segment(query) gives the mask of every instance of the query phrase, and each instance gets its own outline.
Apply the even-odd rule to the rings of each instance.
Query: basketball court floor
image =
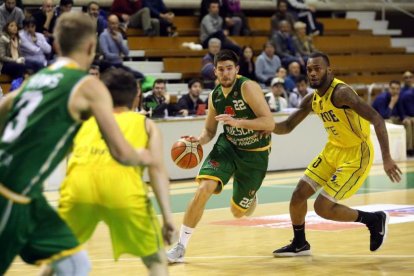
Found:
[[[289,243],[292,237],[292,233],[288,210],[290,196],[298,180],[302,175],[304,170],[268,173],[261,189],[258,194],[259,204],[253,216],[246,219],[233,219],[229,209],[231,191],[231,182],[220,195],[213,196],[209,202],[203,217],[192,237],[186,255],[186,263],[169,266],[170,275],[206,275],[210,276],[217,275],[414,275],[414,161],[399,162],[404,174],[400,184],[390,183],[381,166],[374,166],[369,177],[357,195],[342,203],[365,210],[387,210],[391,216],[388,236],[382,248],[376,253],[369,252],[369,232],[364,226],[354,223],[336,223],[322,219],[313,213],[313,200],[308,201],[307,232],[307,240],[311,243],[312,256],[292,258],[275,258],[271,255],[273,250]],[[110,242],[106,225],[100,224],[91,241],[85,245],[93,266],[91,275],[146,275],[146,269],[136,257],[125,255],[117,262],[113,261]],[[196,187],[193,181],[171,183],[171,198],[177,229],[179,229],[185,209]],[[17,257],[6,275],[36,275],[39,268],[25,264]],[[50,191],[47,195],[52,204],[56,205],[58,193]]]

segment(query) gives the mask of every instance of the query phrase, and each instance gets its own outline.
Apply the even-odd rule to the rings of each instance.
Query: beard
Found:
[[[327,71],[320,80],[319,83],[312,83],[312,81],[309,81],[310,87],[314,89],[318,89],[322,87],[326,83],[328,76]]]
[[[234,83],[236,78],[230,79],[229,77],[228,79],[221,81],[220,82],[221,86],[225,88],[229,88],[233,86]]]

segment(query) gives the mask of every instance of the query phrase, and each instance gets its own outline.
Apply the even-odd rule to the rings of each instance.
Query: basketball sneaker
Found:
[[[181,243],[177,243],[176,245],[166,252],[167,258],[169,263],[183,263],[184,261],[185,248],[184,247]]]
[[[273,255],[276,257],[286,257],[305,256],[310,256],[311,254],[310,248],[310,244],[306,241],[304,245],[298,246],[297,245],[293,240],[292,243],[288,245],[274,251],[273,250]]]
[[[258,199],[257,194],[256,194],[254,199],[250,206],[245,213],[245,216],[251,216],[254,212],[258,204]]]
[[[370,232],[370,249],[371,251],[375,251],[379,249],[382,245],[386,237],[388,229],[389,215],[388,213],[381,211],[380,211],[373,213],[377,215],[379,219],[374,223],[367,226]]]

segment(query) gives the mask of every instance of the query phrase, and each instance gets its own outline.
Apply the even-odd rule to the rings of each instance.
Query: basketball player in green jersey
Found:
[[[58,275],[87,275],[90,269],[89,262],[85,252],[81,250],[77,240],[67,226],[47,202],[42,193],[42,183],[67,153],[74,137],[84,119],[94,115],[104,138],[114,158],[120,163],[133,166],[150,164],[152,158],[147,150],[137,151],[128,144],[120,131],[112,113],[112,100],[107,88],[96,77],[88,76],[87,71],[94,57],[96,44],[95,27],[89,16],[79,13],[66,13],[59,17],[54,34],[56,49],[60,57],[54,64],[31,77],[20,90],[7,95],[0,103],[0,127],[3,131],[0,139],[0,275],[4,274],[16,255],[20,255],[25,262],[32,264],[50,264]]]
[[[390,156],[388,137],[384,121],[376,111],[359,97],[352,88],[334,77],[331,71],[329,58],[324,53],[313,53],[307,61],[307,74],[311,87],[316,90],[304,98],[298,110],[293,113],[284,121],[275,124],[274,133],[279,134],[290,133],[312,110],[320,117],[328,134],[328,142],[320,154],[310,163],[292,195],[290,203],[290,213],[294,234],[292,243],[273,252],[275,257],[286,257],[310,255],[310,246],[305,237],[305,218],[307,211],[307,200],[320,189],[322,190],[314,202],[314,210],[319,216],[330,220],[348,222],[359,222],[365,224],[370,232],[370,250],[375,251],[380,248],[387,234],[388,214],[382,211],[374,212],[363,212],[338,203],[341,200],[351,197],[362,185],[369,173],[373,159],[373,149],[370,138],[370,122],[374,126],[380,146],[385,170],[391,181],[399,182],[401,171]]]
[[[170,263],[183,262],[186,247],[194,229],[202,216],[206,203],[213,193],[220,193],[229,180],[233,175],[233,196],[231,200],[231,211],[234,217],[238,218],[252,214],[257,203],[256,193],[260,187],[267,171],[269,154],[271,143],[270,137],[259,137],[259,131],[273,129],[274,125],[270,109],[265,100],[264,95],[258,84],[242,76],[237,75],[239,69],[238,62],[238,56],[230,50],[222,50],[214,57],[215,73],[219,83],[209,96],[208,114],[205,123],[205,127],[198,138],[192,137],[187,138],[199,142],[203,145],[214,139],[219,121],[223,122],[224,131],[218,138],[212,150],[202,165],[197,178],[199,186],[185,213],[184,220],[180,230],[179,242],[167,252],[167,257]]]

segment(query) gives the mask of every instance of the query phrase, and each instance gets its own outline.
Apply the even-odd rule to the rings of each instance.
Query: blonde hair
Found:
[[[93,21],[89,15],[79,12],[72,12],[68,13],[64,13],[58,18],[57,23],[54,30],[54,37],[57,44],[60,49],[62,55],[67,55],[79,49],[79,46],[83,41],[92,37],[95,38],[96,36],[96,27]]]

